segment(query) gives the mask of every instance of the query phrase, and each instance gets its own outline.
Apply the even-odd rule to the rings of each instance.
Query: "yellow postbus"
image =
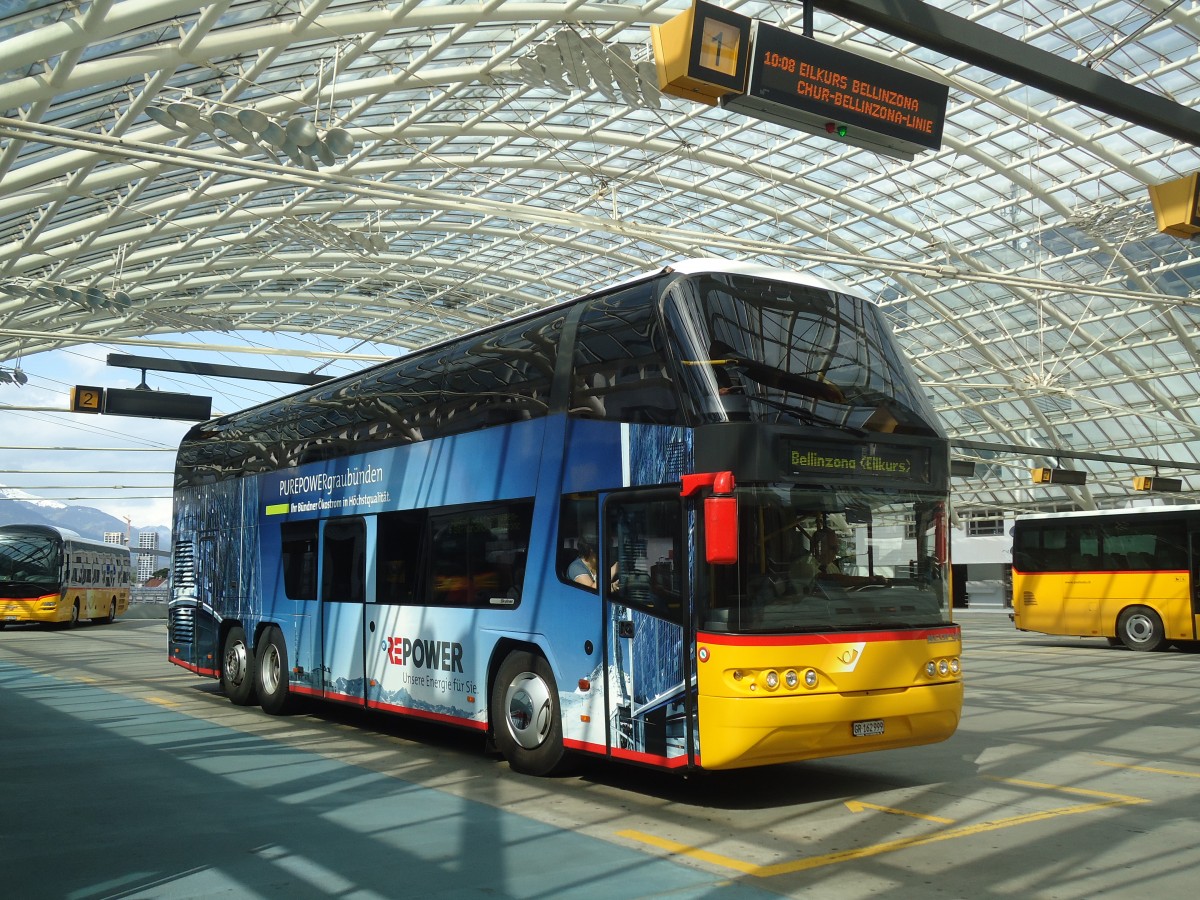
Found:
[[[130,553],[126,547],[87,539],[68,529],[43,525],[0,525],[0,630],[9,624],[30,622],[63,624],[72,627],[82,619],[110,622],[128,609],[130,591]]]
[[[1200,506],[1178,506],[1019,516],[1013,529],[1013,623],[1020,630],[1059,635],[1108,637],[1110,644],[1146,651],[1161,650],[1173,643],[1194,642],[1199,634],[1195,590],[1194,554],[1189,552],[1200,533]]]

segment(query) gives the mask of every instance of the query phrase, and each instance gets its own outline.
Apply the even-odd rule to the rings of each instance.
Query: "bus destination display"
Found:
[[[783,470],[793,476],[829,475],[835,474],[924,483],[930,482],[930,453],[927,448],[876,444],[850,445],[822,444],[814,445],[792,440],[783,440]]]
[[[758,22],[747,98],[770,104],[778,121],[782,112],[790,111],[807,116],[806,124],[845,126],[844,138],[849,142],[871,143],[855,140],[858,131],[873,132],[885,147],[907,153],[940,148],[949,88],[943,84],[870,60],[789,31]]]

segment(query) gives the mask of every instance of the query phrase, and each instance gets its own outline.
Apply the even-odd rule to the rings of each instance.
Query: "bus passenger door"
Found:
[[[603,587],[606,635],[607,717],[612,755],[667,766],[684,765],[690,758],[693,698],[690,656],[691,629],[686,626],[686,545],[683,538],[683,507],[678,491],[657,489],[608,495],[604,504],[601,573],[616,565],[616,590],[605,578]]]
[[[325,520],[322,527],[320,582],[322,637],[322,688],[324,697],[360,705],[365,703],[365,608],[368,586],[368,525],[362,517],[353,516]]]

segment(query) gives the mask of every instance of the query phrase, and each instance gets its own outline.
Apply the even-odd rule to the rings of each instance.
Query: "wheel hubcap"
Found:
[[[1129,618],[1126,625],[1126,630],[1131,640],[1139,643],[1144,642],[1150,639],[1153,633],[1153,629],[1149,620],[1145,615],[1134,615]]]
[[[244,643],[238,642],[230,645],[226,653],[224,670],[228,681],[233,684],[240,685],[245,677],[246,669],[247,651]]]
[[[280,662],[278,651],[274,646],[268,645],[261,666],[261,683],[267,693],[274,693],[277,689],[279,684]]]
[[[545,682],[535,674],[526,672],[514,679],[506,693],[506,719],[508,730],[516,742],[525,749],[536,749],[546,738],[552,726],[552,707],[549,689]]]

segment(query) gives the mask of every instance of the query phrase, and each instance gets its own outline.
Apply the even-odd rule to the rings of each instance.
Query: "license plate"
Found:
[[[876,736],[884,734],[884,720],[879,719],[856,721],[852,723],[852,736],[857,737]]]

